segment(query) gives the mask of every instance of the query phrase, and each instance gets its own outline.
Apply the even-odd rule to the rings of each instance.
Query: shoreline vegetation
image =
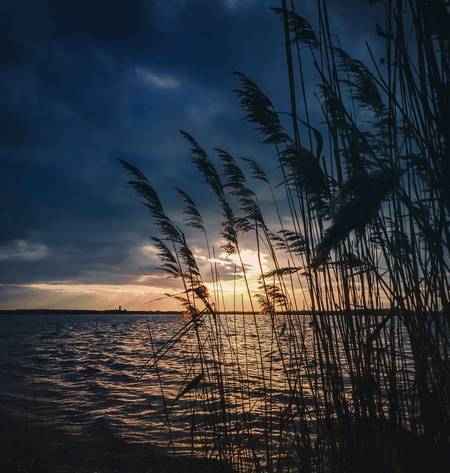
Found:
[[[124,439],[105,424],[82,436],[77,436],[55,427],[43,426],[40,422],[16,418],[0,408],[0,413],[2,421],[0,427],[0,446],[1,456],[0,473],[49,473],[53,472],[84,473],[186,473],[190,472],[203,473],[232,473],[231,469],[226,465],[217,461],[186,456],[178,457],[169,455],[162,449],[144,442],[131,442]]]
[[[130,177],[129,184],[151,215],[156,235],[152,237],[162,270],[179,282],[180,293],[171,295],[189,316],[180,330],[146,362],[144,373],[160,383],[162,400],[167,406],[159,366],[170,349],[188,338],[194,343],[177,398],[186,397],[189,402],[183,413],[191,418],[191,445],[193,456],[199,446],[240,472],[365,473],[447,473],[450,469],[450,217],[450,99],[449,8],[444,0],[392,0],[367,2],[377,9],[373,26],[375,41],[362,44],[364,60],[353,57],[332,30],[332,19],[325,0],[314,1],[309,9],[312,19],[303,16],[305,2],[282,0],[271,10],[280,22],[285,61],[286,109],[280,110],[254,80],[238,70],[235,74],[239,85],[235,91],[247,122],[255,128],[273,159],[268,172],[262,161],[240,156],[232,143],[220,143],[218,148],[206,149],[188,132],[179,130],[189,146],[192,163],[208,191],[215,197],[221,218],[220,244],[195,199],[183,189],[174,188],[184,212],[167,210],[151,180],[125,157],[118,157]],[[224,305],[223,282],[231,280],[235,286],[233,307],[252,310],[242,327],[243,347],[236,342],[237,328],[214,316]],[[257,256],[258,288],[251,281],[243,252],[251,248]],[[214,255],[225,250],[235,263],[232,274],[223,275]],[[311,321],[277,314],[304,311],[311,313]],[[281,372],[287,394],[282,395],[272,382]],[[270,330],[262,325],[257,308],[269,316]],[[210,265],[197,261],[199,241]],[[365,311],[365,317],[348,317],[354,308]],[[172,412],[168,408],[166,426],[170,434]],[[380,311],[387,306],[392,309],[379,318]]]
[[[239,473],[448,473],[450,469],[450,131],[449,124],[450,104],[449,10],[445,0],[370,0],[382,18],[372,25],[377,44],[363,44],[365,62],[351,56],[333,31],[326,0],[318,0],[307,7],[312,19],[302,17],[305,2],[281,0],[273,11],[275,21],[279,21],[285,62],[287,110],[279,110],[253,79],[237,71],[237,96],[246,120],[256,128],[272,159],[270,171],[252,157],[234,158],[233,142],[208,151],[188,132],[182,131],[198,176],[217,203],[221,220],[221,235],[213,235],[193,197],[180,187],[174,190],[184,211],[167,211],[147,175],[123,157],[118,158],[129,176],[128,184],[151,214],[155,236],[151,237],[163,271],[178,282],[177,292],[171,296],[187,314],[172,335],[161,341],[148,323],[148,359],[144,360],[134,385],[146,377],[157,388],[164,425],[158,432],[169,439],[171,453],[176,454],[176,418],[189,422],[187,447],[193,457],[213,459]],[[219,317],[224,304],[224,282],[233,283],[233,317]],[[257,282],[251,279],[242,253],[250,248],[257,257]],[[217,264],[216,254],[225,251],[234,263],[231,274]],[[177,393],[168,393],[166,378],[177,371]],[[169,362],[173,350],[179,350],[176,364]],[[307,312],[311,317],[293,317],[286,314]],[[197,258],[199,244],[206,259]],[[238,315],[250,309],[249,317]]]

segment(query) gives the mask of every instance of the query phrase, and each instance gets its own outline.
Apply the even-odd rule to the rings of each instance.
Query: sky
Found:
[[[277,5],[277,0],[87,0],[7,0],[0,3],[0,163],[0,308],[81,308],[108,309],[120,306],[135,310],[176,309],[176,303],[167,299],[151,302],[166,293],[180,291],[180,284],[157,270],[158,262],[150,237],[156,233],[149,214],[126,185],[127,177],[115,158],[120,155],[143,170],[159,193],[169,215],[180,222],[182,207],[172,187],[179,186],[192,194],[213,231],[218,234],[218,208],[190,162],[189,148],[177,130],[187,130],[208,150],[219,146],[238,156],[257,158],[270,171],[276,168],[270,150],[261,144],[261,138],[244,120],[233,90],[239,85],[232,71],[240,70],[256,81],[281,111],[288,109],[282,26],[269,7]],[[362,0],[328,0],[332,29],[346,49],[361,60],[367,57],[364,40],[374,38],[373,7]],[[230,291],[230,276],[235,262],[222,252],[218,236],[216,260]],[[299,1],[297,10],[314,25],[316,19],[312,1]],[[202,266],[210,265],[195,234],[191,243]],[[254,250],[247,248],[244,259],[251,269],[257,266]],[[312,96],[315,84],[307,69],[308,94]]]

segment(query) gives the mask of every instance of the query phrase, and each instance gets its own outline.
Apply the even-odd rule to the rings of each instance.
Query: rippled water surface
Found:
[[[180,315],[57,315],[15,314],[2,316],[0,336],[0,408],[16,416],[84,435],[101,426],[105,426],[134,441],[168,439],[168,434],[180,444],[188,443],[191,410],[182,407],[188,401],[184,397],[175,401],[182,388],[196,373],[197,346],[192,329],[174,344],[158,363],[149,370],[152,353],[156,352],[187,323]],[[261,352],[265,363],[275,364],[280,361],[272,356],[274,345],[270,324],[261,317],[259,325],[259,335],[263,340],[263,347],[258,346],[255,328],[249,316],[221,316],[219,331],[228,333],[222,346],[222,372],[228,381],[227,399],[234,400],[232,391],[245,377],[246,383],[254,382],[254,386],[249,389],[256,400],[247,399],[242,409],[255,416],[261,407],[257,401],[263,382],[257,361]],[[281,376],[277,387],[276,372],[271,375],[270,384],[275,396],[282,397],[285,385]],[[204,359],[212,359],[207,339],[204,343]],[[201,416],[207,414],[198,410],[195,417],[201,422]]]
[[[57,315],[15,314],[2,316],[0,336],[0,407],[12,414],[68,430],[75,434],[82,434],[99,425],[105,424],[133,440],[142,441],[152,438],[159,440],[163,431],[167,431],[167,410],[171,417],[170,437],[185,437],[188,426],[183,409],[175,409],[172,404],[183,385],[193,374],[191,363],[196,357],[194,340],[190,331],[171,348],[159,363],[147,372],[148,359],[187,323],[178,315]],[[239,339],[239,345],[224,347],[230,363],[229,370],[233,368],[233,358],[239,357],[239,350],[248,352],[247,357],[256,356],[255,336],[250,327],[246,339]],[[241,338],[244,318],[223,317],[222,324],[231,336]],[[256,368],[253,360],[247,358],[245,366],[249,377]],[[274,345],[268,339],[264,350],[268,356]]]
[[[275,320],[262,316],[255,318],[249,315],[206,317],[199,328],[199,339],[195,330],[184,331],[187,321],[179,315],[113,315],[109,314],[63,315],[13,314],[0,317],[0,410],[16,418],[65,431],[76,436],[91,436],[103,428],[133,442],[150,442],[165,446],[170,445],[189,453],[189,447],[206,451],[211,448],[211,438],[205,433],[212,415],[226,426],[221,442],[232,442],[244,449],[243,438],[255,448],[259,438],[267,438],[267,424],[279,426],[286,405],[292,402],[289,392],[302,386],[302,404],[306,410],[312,397],[310,387],[321,383],[316,370],[317,362],[309,317],[280,317]],[[174,336],[174,342],[156,364],[154,354],[161,354]],[[341,359],[340,366],[345,383],[346,371],[345,362]],[[275,444],[280,443],[275,430],[270,433]],[[182,392],[190,382],[192,389]],[[299,346],[308,347],[299,351]]]
[[[161,427],[161,390],[152,372],[141,378],[139,374],[141,368],[150,357],[152,352],[179,329],[183,323],[179,315],[150,316],[144,315],[33,315],[4,315],[0,320],[0,407],[11,414],[70,430],[74,434],[85,432],[99,424],[104,424],[135,440],[144,440],[148,434]],[[176,396],[183,369],[178,359],[182,350],[175,346],[166,360],[163,369],[165,396]],[[154,344],[152,349],[149,335],[151,331]]]

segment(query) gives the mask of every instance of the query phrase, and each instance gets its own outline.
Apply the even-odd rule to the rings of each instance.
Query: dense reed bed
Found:
[[[188,316],[182,329],[149,359],[142,373],[160,380],[169,431],[171,413],[181,399],[191,421],[191,452],[219,458],[238,471],[364,472],[449,472],[450,397],[449,386],[449,212],[450,208],[449,117],[449,14],[445,2],[437,0],[386,0],[377,6],[384,9],[385,24],[373,26],[384,52],[377,58],[367,43],[367,65],[349,55],[331,30],[326,1],[316,0],[316,17],[309,21],[301,16],[301,3],[284,0],[274,9],[274,21],[281,21],[286,59],[286,86],[291,108],[281,112],[252,79],[237,71],[237,95],[248,122],[254,125],[273,152],[274,166],[268,173],[257,161],[247,158],[238,159],[222,148],[209,153],[188,133],[181,131],[191,149],[192,159],[206,187],[216,197],[222,216],[223,247],[236,263],[234,281],[245,286],[245,295],[234,300],[233,315],[223,316],[222,278],[215,260],[217,250],[196,205],[186,191],[176,189],[184,203],[185,225],[204,236],[204,247],[211,267],[202,275],[185,231],[166,214],[155,190],[141,171],[122,160],[132,177],[130,184],[149,209],[160,234],[152,239],[159,252],[162,269],[182,282],[176,297]],[[166,399],[157,364],[171,346],[188,338],[191,349],[177,399]],[[258,257],[259,289],[255,291],[242,254],[251,244]],[[318,89],[312,97],[306,94],[305,64],[313,68]],[[311,122],[313,103],[322,110],[322,123]],[[271,208],[262,204],[255,187],[273,198]],[[274,389],[273,374],[283,377],[284,391]],[[266,255],[272,269],[263,269],[262,254]],[[293,315],[301,309],[310,312],[308,316]],[[242,319],[243,307],[254,314]],[[268,214],[277,216],[278,221],[266,220]],[[244,343],[237,343],[237,330]]]

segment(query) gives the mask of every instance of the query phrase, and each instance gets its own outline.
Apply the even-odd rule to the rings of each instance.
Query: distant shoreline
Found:
[[[182,312],[176,311],[147,311],[125,310],[112,309],[112,310],[76,309],[0,309],[0,315],[5,314],[5,315],[14,314],[75,314],[73,315],[79,314],[83,315],[94,314],[150,314],[158,315],[165,314],[182,314]]]
[[[184,312],[176,311],[153,311],[123,310],[115,309],[107,310],[73,309],[0,309],[0,315],[33,315],[43,315],[47,314],[58,315],[182,315]],[[316,311],[314,315],[327,316],[336,316],[340,315],[363,316],[372,315],[385,316],[389,314],[396,316],[400,314],[396,311],[393,312],[389,309],[378,309],[376,310],[358,309],[347,311],[342,310],[330,311]],[[224,315],[232,315],[236,314],[241,315],[260,315],[260,312],[244,311],[232,312],[234,311],[222,311],[217,314]],[[312,311],[305,310],[288,312],[282,311],[277,312],[276,315],[313,315]],[[438,315],[443,313],[436,313],[433,315]]]

